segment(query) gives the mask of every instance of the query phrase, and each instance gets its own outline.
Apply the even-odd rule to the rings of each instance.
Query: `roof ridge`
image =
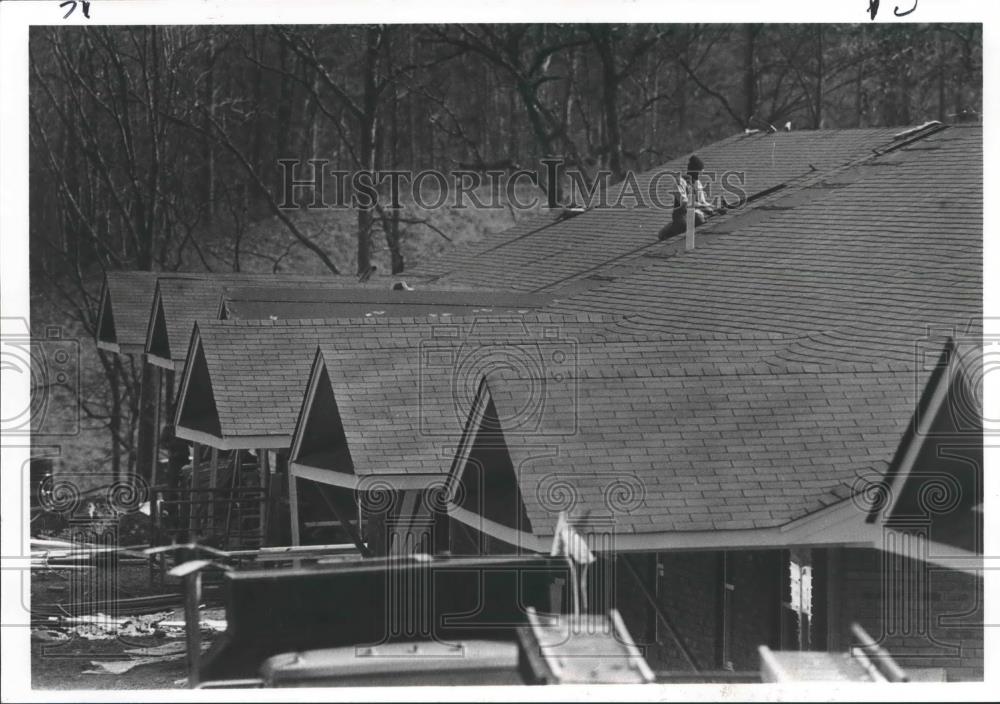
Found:
[[[583,367],[580,379],[601,379],[694,377],[813,376],[839,376],[845,374],[911,373],[914,369],[914,364],[896,361],[874,362],[794,362],[784,361],[734,362],[710,360],[691,362],[659,362],[639,363],[631,359],[628,364],[615,364],[596,367]],[[502,380],[533,378],[518,367],[485,371],[485,376]]]

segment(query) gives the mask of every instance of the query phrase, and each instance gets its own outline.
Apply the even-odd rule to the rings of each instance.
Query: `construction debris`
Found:
[[[32,641],[49,643],[62,642],[69,640],[70,636],[60,631],[44,628],[32,629],[31,636]]]
[[[164,611],[150,614],[115,618],[103,613],[73,617],[48,617],[52,624],[33,629],[32,638],[39,641],[56,642],[75,636],[90,640],[110,640],[125,637],[153,636],[178,638],[184,635],[185,623],[181,614],[176,611]],[[200,623],[202,631],[221,632],[226,630],[226,622],[223,608],[203,609]]]
[[[132,637],[148,635],[155,635],[161,621],[171,616],[174,612],[168,611],[145,615],[116,618],[103,613],[64,618],[50,617],[56,622],[68,624],[68,633],[89,640],[107,640],[122,637]]]
[[[148,657],[117,661],[91,661],[91,664],[99,669],[92,669],[84,670],[82,674],[90,674],[103,675],[107,674],[120,675],[128,672],[138,666],[163,662],[183,659],[184,653],[160,657]]]
[[[138,656],[124,660],[102,661],[91,661],[91,665],[98,669],[83,670],[83,674],[106,674],[121,675],[135,668],[143,665],[160,663],[184,659],[187,652],[183,643],[177,642],[149,648],[136,648],[125,650],[126,655]],[[203,643],[202,649],[209,647],[210,643]]]

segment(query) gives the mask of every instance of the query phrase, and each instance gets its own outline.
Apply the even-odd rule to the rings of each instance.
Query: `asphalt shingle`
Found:
[[[100,319],[96,337],[98,344],[116,346],[124,353],[141,353],[144,347],[149,313],[155,290],[157,273],[153,272],[129,271],[108,271],[105,276],[101,297],[100,310]]]
[[[634,200],[621,199],[621,208],[594,208],[562,222],[547,213],[530,219],[479,244],[416,267],[418,273],[439,276],[441,281],[489,287],[506,287],[521,291],[551,290],[624,259],[630,259],[655,246],[658,230],[670,220],[670,197],[675,183],[669,177],[655,180],[658,173],[679,174],[686,169],[687,155],[637,176],[636,185],[651,207],[634,207]],[[810,174],[840,166],[872,153],[872,149],[891,144],[895,129],[872,129],[739,135],[697,150],[706,165],[705,180],[714,175],[715,185],[709,195],[721,194],[733,202],[739,189],[748,198]],[[619,203],[619,188],[611,189],[608,203]],[[655,192],[666,210],[647,196]],[[723,177],[729,186],[722,189]]]
[[[158,277],[155,303],[159,302],[160,310],[147,311],[147,320],[161,314],[166,335],[159,339],[143,337],[148,352],[161,358],[181,362],[186,358],[193,325],[198,321],[219,319],[223,295],[227,288],[237,288],[246,297],[251,296],[250,291],[257,288],[270,292],[288,287],[297,287],[319,298],[334,292],[352,289],[368,291],[373,298],[384,292],[390,296],[391,279],[379,278],[360,284],[354,276],[313,276],[286,274],[215,273],[194,275],[162,275]],[[247,311],[247,315],[257,311],[266,317],[271,314],[259,308],[255,311]],[[300,310],[297,315],[305,317]],[[262,300],[257,295],[254,300]]]
[[[360,472],[446,471],[451,461],[441,449],[454,445],[482,377],[495,403],[532,525],[544,533],[556,520],[549,492],[555,477],[567,479],[581,510],[614,511],[622,529],[633,532],[745,529],[779,526],[847,497],[858,473],[885,472],[930,373],[920,353],[936,357],[946,336],[981,334],[982,242],[982,132],[976,127],[951,127],[917,134],[918,141],[893,140],[894,130],[848,130],[735,137],[698,152],[710,166],[745,171],[751,193],[786,184],[772,193],[699,229],[697,250],[684,254],[675,242],[655,243],[662,212],[595,210],[540,229],[528,224],[428,269],[450,285],[474,284],[552,293],[557,298],[544,312],[493,320],[475,318],[478,333],[470,334],[468,321],[447,316],[389,319],[214,322],[198,329],[224,435],[291,435],[316,347],[339,373],[330,375]],[[420,406],[419,384],[431,362],[437,371],[432,404]],[[533,325],[523,344],[510,326]]]
[[[193,359],[204,359],[222,437],[273,435],[278,438],[291,436],[316,349],[339,350],[348,355],[375,359],[384,352],[402,355],[392,359],[396,367],[411,359],[405,373],[433,367],[438,375],[456,376],[474,389],[483,365],[493,358],[480,359],[483,350],[507,350],[500,354],[520,354],[523,348],[531,352],[551,344],[573,347],[581,337],[603,338],[607,316],[589,314],[573,315],[483,313],[473,316],[432,315],[402,318],[370,317],[329,320],[248,320],[198,321],[196,348],[189,356],[184,375],[194,375]],[[193,424],[196,419],[185,417],[185,399],[179,399],[179,425]],[[372,387],[363,377],[352,376],[349,382],[364,390]],[[210,390],[191,387],[188,394],[199,394]],[[375,395],[368,402],[378,408],[380,401]],[[464,407],[451,418],[465,417]]]

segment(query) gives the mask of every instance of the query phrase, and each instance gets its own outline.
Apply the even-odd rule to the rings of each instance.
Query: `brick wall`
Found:
[[[851,643],[849,624],[855,620],[889,651],[904,668],[944,668],[949,680],[981,680],[983,676],[983,582],[981,578],[940,568],[922,561],[896,557],[871,549],[844,549],[831,552],[835,563],[831,565],[831,574],[839,578],[834,587],[839,594],[834,606],[840,613],[830,615],[831,636],[839,649],[846,649]]]

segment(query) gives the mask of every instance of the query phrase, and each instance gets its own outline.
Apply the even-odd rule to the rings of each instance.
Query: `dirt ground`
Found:
[[[101,673],[91,674],[86,671],[98,671],[92,661],[118,661],[130,658],[124,650],[164,645],[164,639],[148,636],[115,640],[87,640],[83,638],[76,638],[64,643],[32,643],[32,688],[44,690],[103,689],[174,689],[186,687],[186,664],[184,659],[164,659],[160,662],[139,665],[124,674]]]
[[[158,579],[150,582],[148,565],[121,565],[114,575],[90,574],[56,570],[40,570],[33,573],[31,582],[33,621],[31,653],[32,688],[43,690],[101,689],[173,689],[186,687],[186,662],[183,654],[185,642],[183,628],[159,627],[160,622],[183,622],[182,609],[167,607],[154,614],[128,614],[126,606],[108,608],[85,614],[77,606],[84,602],[111,603],[115,600],[179,591],[179,583],[168,578],[161,586]],[[78,618],[97,618],[93,626],[66,618],[49,616],[62,609]],[[213,607],[203,610],[203,618],[219,619],[225,617],[221,608]],[[203,628],[201,641],[207,645],[217,633]],[[118,670],[137,662],[128,672],[109,672],[101,663],[107,663],[112,670]],[[100,616],[101,612],[114,614],[106,619]]]

